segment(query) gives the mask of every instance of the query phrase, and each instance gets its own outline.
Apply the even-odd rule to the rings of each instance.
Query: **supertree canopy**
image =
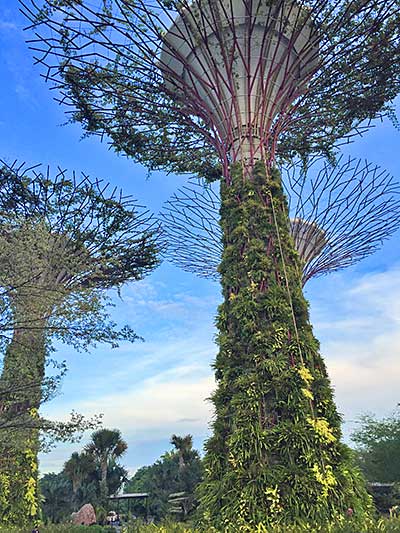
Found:
[[[45,367],[53,336],[81,348],[100,341],[114,344],[119,340],[134,340],[135,334],[129,328],[118,331],[103,310],[106,303],[101,296],[106,289],[119,287],[126,282],[140,279],[156,266],[156,224],[148,213],[136,205],[134,201],[104,183],[58,169],[53,179],[49,169],[4,163],[0,170],[0,286],[9,305],[5,309],[11,334],[5,348],[0,382],[3,389],[14,388],[16,392],[0,405],[0,409],[18,413],[22,411],[34,419],[38,417],[38,410],[46,390]],[[8,479],[8,488],[5,506],[7,521],[23,523],[37,515],[37,469],[38,431],[29,428],[12,430],[2,436],[1,479]],[[4,512],[0,504],[0,514]]]
[[[273,160],[298,155],[305,157],[311,152],[330,152],[332,147],[367,128],[369,119],[393,113],[390,103],[399,91],[398,0],[207,0],[184,1],[168,0],[98,0],[94,2],[71,0],[33,0],[22,3],[23,11],[31,21],[36,36],[31,42],[37,61],[46,67],[45,75],[59,91],[59,99],[70,108],[72,120],[81,121],[88,133],[106,134],[115,148],[154,168],[197,172],[211,179],[229,175],[229,164],[244,158]]]
[[[222,238],[222,255],[219,269],[224,299],[217,316],[219,352],[214,365],[218,387],[212,398],[215,409],[212,437],[206,442],[205,476],[200,488],[200,515],[206,528],[233,533],[281,523],[322,524],[342,516],[350,506],[361,521],[370,511],[370,498],[345,446],[341,442],[340,422],[327,373],[309,322],[308,308],[302,292],[302,265],[290,234],[290,219],[279,164],[298,158],[305,164],[311,155],[325,155],[332,160],[336,147],[368,129],[371,119],[393,114],[391,103],[399,91],[399,0],[98,0],[29,0],[21,3],[35,35],[31,41],[38,62],[45,66],[45,74],[74,120],[82,123],[87,133],[104,135],[115,149],[154,169],[194,173],[210,182],[221,178],[220,222]],[[302,215],[292,222],[296,233],[323,239],[328,228],[311,226]],[[337,221],[347,216],[338,202],[332,212]],[[306,202],[305,191],[298,191],[302,202]]]
[[[288,200],[290,219],[290,231],[302,265],[302,276],[303,286],[309,279],[351,266],[376,251],[400,226],[400,186],[389,174],[378,167],[359,160],[340,160],[333,166],[327,163],[321,165],[315,162],[306,169],[298,165],[282,169],[282,178]],[[218,269],[222,256],[223,248],[219,214],[220,196],[213,185],[205,185],[198,181],[189,186],[185,186],[166,202],[160,215],[166,247],[165,257],[178,266],[201,277],[220,281]]]

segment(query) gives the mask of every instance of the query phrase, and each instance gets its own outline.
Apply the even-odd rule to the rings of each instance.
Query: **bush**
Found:
[[[39,527],[40,533],[115,533],[115,529],[95,525],[91,526],[86,526],[67,524],[52,524]],[[0,526],[0,533],[31,533],[33,526],[28,528],[23,528],[8,526]]]
[[[299,526],[275,526],[271,529],[261,525],[257,528],[253,529],[248,529],[245,533],[400,533],[400,518],[392,518],[390,519],[369,520],[361,526],[354,521],[349,519],[340,524],[325,526],[313,527],[309,525]],[[195,528],[191,528],[186,524],[172,523],[168,523],[164,525],[144,525],[139,523],[123,527],[120,533],[223,533],[216,530],[201,531]],[[101,526],[76,526],[69,524],[54,524],[56,525],[40,526],[40,533],[115,533],[115,529]],[[14,528],[8,526],[0,526],[0,533],[31,533],[31,529]]]

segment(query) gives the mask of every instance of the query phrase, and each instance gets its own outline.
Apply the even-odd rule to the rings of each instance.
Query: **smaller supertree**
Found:
[[[148,212],[139,209],[133,200],[98,180],[92,181],[85,175],[79,178],[73,173],[70,177],[60,167],[53,179],[49,169],[4,163],[0,171],[0,287],[5,291],[7,307],[2,318],[12,333],[6,345],[1,378],[2,385],[18,382],[21,388],[26,387],[25,395],[8,399],[7,410],[23,410],[33,419],[38,417],[38,409],[42,400],[43,386],[29,388],[31,383],[44,383],[46,357],[51,349],[51,338],[58,338],[82,348],[101,340],[114,345],[121,339],[133,340],[137,337],[128,326],[119,331],[104,310],[107,303],[106,290],[132,280],[139,280],[156,266],[156,225]],[[10,432],[2,446],[1,474],[9,478],[10,489],[5,514],[10,522],[23,522],[37,515],[37,467],[38,433],[36,429]]]
[[[291,233],[302,264],[302,280],[304,285],[309,279],[351,266],[376,251],[388,237],[400,227],[400,186],[389,173],[370,163],[352,158],[346,160],[342,158],[334,165],[315,160],[307,168],[294,164],[283,169],[283,181],[288,199],[291,222]],[[209,279],[219,280],[218,269],[223,252],[222,235],[219,220],[220,196],[213,186],[196,182],[191,186],[185,186],[166,203],[161,214],[167,258],[183,269]]]

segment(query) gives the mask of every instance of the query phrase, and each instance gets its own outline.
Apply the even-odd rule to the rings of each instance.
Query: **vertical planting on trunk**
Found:
[[[157,265],[156,228],[149,214],[138,209],[134,201],[116,189],[108,191],[108,185],[98,180],[92,181],[84,175],[78,180],[73,172],[70,178],[61,169],[53,179],[48,168],[44,173],[37,167],[29,169],[15,163],[11,166],[3,165],[0,170],[0,286],[3,306],[1,310],[2,327],[12,334],[4,353],[0,378],[0,417],[12,420],[15,413],[20,421],[11,429],[0,431],[0,487],[6,495],[0,499],[0,521],[26,526],[39,515],[39,503],[37,486],[39,438],[39,429],[44,427],[39,415],[39,406],[48,398],[45,374],[45,367],[54,339],[61,340],[77,348],[87,349],[99,342],[105,342],[115,348],[120,340],[132,341],[139,338],[128,325],[119,330],[106,311],[109,301],[105,294],[106,289],[119,288],[126,282],[141,279]]]
[[[26,427],[10,429],[0,433],[0,444],[2,451],[0,462],[0,472],[8,484],[7,497],[0,509],[0,520],[23,525],[28,525],[39,516],[38,493],[38,467],[39,433],[36,421],[42,398],[42,386],[44,382],[46,356],[48,351],[47,327],[53,308],[63,296],[63,291],[54,284],[52,269],[47,260],[52,250],[52,238],[37,225],[36,230],[16,232],[14,239],[7,237],[11,248],[14,244],[13,255],[10,259],[11,266],[3,269],[1,281],[8,276],[7,281],[9,285],[8,298],[12,316],[13,335],[5,351],[0,381],[1,387],[15,389],[13,393],[7,395],[7,401],[1,408],[8,410],[8,416],[24,417]]]
[[[200,488],[202,519],[223,531],[234,532],[255,526],[260,523],[266,524],[326,521],[345,513],[350,506],[360,517],[371,508],[362,477],[353,467],[349,451],[341,442],[340,417],[337,412],[327,372],[309,321],[308,305],[302,293],[300,263],[289,233],[289,217],[279,173],[275,170],[267,173],[262,163],[257,163],[250,177],[244,177],[241,166],[235,165],[231,171],[231,183],[222,185],[221,221],[224,251],[220,268],[224,301],[220,307],[217,319],[219,352],[215,364],[217,389],[212,398],[216,413],[213,425],[213,435],[206,444],[205,479]]]

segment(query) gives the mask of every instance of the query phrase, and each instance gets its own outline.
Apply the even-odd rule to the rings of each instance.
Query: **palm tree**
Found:
[[[109,463],[116,460],[124,454],[127,448],[127,443],[122,438],[120,430],[101,429],[94,432],[91,437],[91,441],[85,448],[85,452],[93,457],[98,463],[100,467],[101,477],[100,485],[102,498],[106,498],[108,494],[107,481],[107,476]]]
[[[86,453],[80,453],[74,452],[69,459],[64,465],[63,471],[66,476],[72,483],[72,489],[75,500],[78,491],[86,477],[93,472],[95,468],[94,461],[92,456]]]
[[[182,470],[190,459],[192,454],[192,450],[193,442],[192,435],[187,435],[184,437],[180,437],[174,434],[171,438],[171,443],[176,449],[179,456],[179,469]]]

